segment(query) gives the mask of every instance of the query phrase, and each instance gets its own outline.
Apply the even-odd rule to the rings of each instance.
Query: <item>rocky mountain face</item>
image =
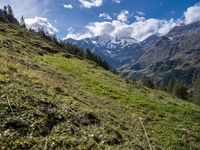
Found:
[[[87,38],[82,40],[78,40],[70,39],[65,40],[66,43],[70,43],[78,45],[78,47],[84,48],[88,48],[92,50],[95,53],[100,56],[104,59],[114,68],[119,68],[123,66],[124,65],[128,64],[137,60],[143,53],[142,45],[138,41],[133,38],[122,37],[118,38],[112,38],[111,36],[105,35],[100,35],[102,36],[98,36],[91,38]]]
[[[124,76],[131,78],[129,79],[140,80],[143,75],[148,76],[150,78],[156,83],[160,84],[167,85],[170,80],[181,81],[187,84],[187,85],[191,85],[195,76],[199,73],[200,63],[200,23],[198,22],[188,25],[178,26],[174,28],[166,35],[161,37],[154,43],[149,47],[143,48],[144,53],[134,62],[125,66],[120,69],[120,73]]]

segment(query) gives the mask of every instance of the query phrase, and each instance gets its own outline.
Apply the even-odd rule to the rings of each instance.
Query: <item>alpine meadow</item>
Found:
[[[51,0],[28,0],[22,3],[17,0],[2,0],[0,12],[0,150],[200,150],[200,14],[200,5],[198,1],[193,0],[181,3],[177,0],[167,2],[163,0],[156,0],[150,4],[149,0],[141,0],[141,2],[128,2],[128,0],[114,0],[108,2],[104,0],[65,0],[58,2]],[[64,30],[68,30],[67,36]]]

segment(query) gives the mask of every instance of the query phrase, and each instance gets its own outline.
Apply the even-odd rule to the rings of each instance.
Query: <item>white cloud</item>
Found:
[[[150,35],[160,33],[158,34],[164,35],[168,33],[172,28],[179,24],[179,21],[176,21],[172,19],[168,20],[161,20],[152,18],[148,19],[140,18],[142,19],[139,19],[131,25],[132,29],[133,29],[132,33],[132,37],[136,38],[137,40],[141,41],[145,39],[150,36]]]
[[[128,19],[129,15],[129,11],[127,10],[122,10],[120,14],[118,15],[117,19],[122,22],[126,22]]]
[[[68,33],[66,37],[63,38],[63,40],[71,38],[74,39],[79,40],[92,37],[91,33],[87,32],[83,34],[77,33],[74,32],[73,27],[72,29],[71,27],[67,29]]]
[[[136,16],[135,17],[135,18],[137,22],[144,21],[146,19],[144,17]]]
[[[103,0],[79,0],[79,1],[82,5],[83,7],[88,8],[95,7],[99,7],[103,4]]]
[[[185,21],[186,24],[189,24],[195,22],[200,21],[200,3],[197,3],[197,4],[193,6],[188,8],[184,13]]]
[[[52,35],[56,33],[57,32],[59,32],[58,29],[57,29],[50,23],[49,22],[47,18],[36,17],[34,18],[25,19],[25,23],[27,27],[37,31],[39,29],[43,28],[45,32],[47,32]]]
[[[198,3],[193,6],[188,8],[184,13],[184,18],[175,20],[173,18],[171,19],[161,19],[149,18],[147,19],[144,17],[145,13],[141,12],[136,12],[137,16],[135,16],[135,22],[131,23],[127,23],[128,19],[130,16],[129,12],[126,10],[121,11],[121,12],[117,17],[117,19],[110,21],[96,22],[88,24],[85,28],[87,29],[86,33],[84,34],[75,34],[80,38],[87,37],[91,37],[105,34],[109,35],[113,37],[130,37],[134,38],[139,41],[142,41],[148,37],[154,34],[158,34],[163,35],[167,34],[172,28],[179,25],[183,23],[188,24],[195,22],[200,21],[200,3]]]
[[[171,29],[180,23],[180,21],[174,20],[173,19],[167,20],[161,20],[152,18],[148,19],[146,19],[143,17],[138,17],[137,15],[137,20],[131,24],[128,24],[124,22],[122,22],[118,20],[114,20],[110,22],[109,21],[101,22],[90,23],[90,24],[86,26],[87,32],[84,34],[73,34],[71,33],[66,36],[69,37],[76,39],[81,39],[83,38],[96,36],[101,35],[105,35],[103,34],[109,35],[115,38],[118,37],[131,37],[137,39],[138,41],[142,41],[151,35],[159,33],[159,34],[164,35],[168,33],[170,29]]]
[[[108,20],[112,20],[112,18],[109,14],[105,13],[102,13],[98,15],[100,16],[98,17],[103,18]]]
[[[115,2],[119,4],[120,2],[121,4],[121,0],[114,0]]]
[[[63,4],[63,7],[69,9],[73,9],[73,6],[70,4]]]
[[[67,39],[71,39],[69,38],[79,40],[87,38],[91,38],[93,36],[88,32],[83,34],[77,33],[72,33],[66,34],[68,35],[64,38],[63,39],[63,40]]]
[[[112,34],[113,31],[114,33],[115,27],[112,23],[113,22],[94,22],[96,23],[92,23],[86,26],[86,27],[91,34],[95,36],[105,34],[110,34],[108,35]]]

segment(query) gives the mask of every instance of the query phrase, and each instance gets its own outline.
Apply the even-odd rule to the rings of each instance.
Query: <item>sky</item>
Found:
[[[5,5],[10,4],[13,9],[15,15],[19,20],[23,14],[27,27],[35,29],[42,27],[51,34],[56,34],[60,39],[69,38],[80,39],[106,34],[115,37],[132,37],[139,41],[141,41],[153,34],[157,34],[164,35],[175,26],[183,24],[189,24],[200,20],[200,5],[199,0],[0,0],[0,5],[1,9]]]

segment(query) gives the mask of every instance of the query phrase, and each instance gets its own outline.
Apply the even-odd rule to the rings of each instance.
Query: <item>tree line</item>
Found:
[[[4,6],[3,9],[0,9],[0,20],[5,21],[11,22],[11,23],[19,25],[17,24],[19,24],[18,20],[14,17],[14,14],[12,9],[10,5],[6,5],[8,6]]]
[[[71,54],[86,59],[90,60],[96,63],[100,66],[107,70],[111,70],[111,69],[107,62],[100,57],[98,56],[93,52],[89,49],[82,49],[77,47],[76,45],[72,44],[68,44],[57,38],[56,35],[51,35],[46,31],[42,28],[40,28],[36,31],[31,29],[28,29],[32,32],[36,32],[42,37],[52,41],[58,45],[63,49],[64,49]],[[9,22],[14,24],[19,25],[22,27],[26,28],[26,27],[23,15],[21,18],[19,23],[15,16],[14,18],[14,14],[12,9],[10,5],[6,5],[8,6],[4,6],[3,9],[0,9],[0,20],[5,22]]]
[[[172,79],[168,82],[167,86],[161,83],[154,84],[151,79],[145,76],[144,76],[142,80],[142,84],[148,87],[149,88],[160,90],[166,91],[172,95],[181,99],[187,100],[197,104],[198,105],[200,105],[200,73],[195,79],[192,85],[192,87],[188,88],[183,82],[179,81],[175,81]]]
[[[68,50],[69,53],[79,57],[87,59],[92,61],[96,63],[98,64],[96,65],[98,65],[107,70],[113,71],[111,69],[111,68],[107,62],[99,56],[98,56],[93,52],[89,49],[83,49],[76,46],[78,45],[67,43],[63,42],[65,41],[60,41],[59,44],[61,44],[64,49]],[[54,37],[54,40],[58,39]]]

